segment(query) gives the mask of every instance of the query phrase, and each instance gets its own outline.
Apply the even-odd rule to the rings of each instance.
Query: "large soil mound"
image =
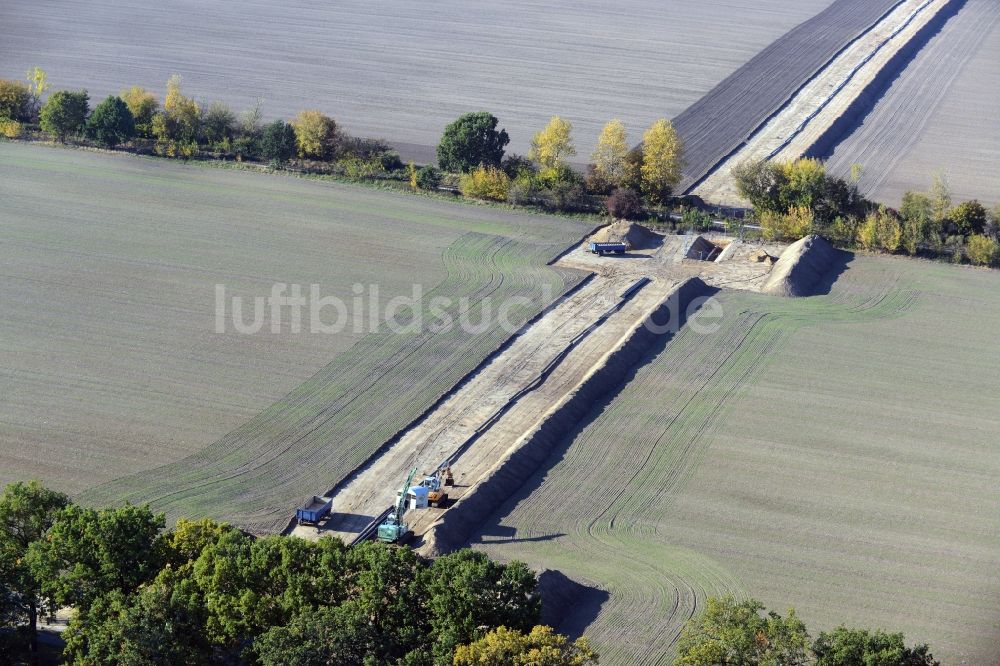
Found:
[[[599,230],[589,238],[594,242],[626,242],[630,249],[645,249],[657,247],[662,243],[662,236],[639,224],[621,220]]]
[[[833,268],[838,256],[838,251],[819,235],[811,235],[803,238],[788,247],[776,263],[763,289],[764,293],[794,297],[809,296],[824,276]]]

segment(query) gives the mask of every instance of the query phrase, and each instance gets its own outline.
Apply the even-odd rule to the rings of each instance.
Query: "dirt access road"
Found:
[[[322,527],[296,526],[292,533],[311,540],[327,534],[350,540],[395,501],[396,493],[410,470],[416,467],[421,477],[454,453],[478,431],[483,431],[453,462],[456,485],[448,489],[450,502],[458,501],[476,482],[485,477],[513,446],[534,428],[550,409],[578,389],[595,368],[685,280],[698,276],[711,285],[758,290],[770,271],[770,264],[750,260],[761,246],[735,243],[718,263],[684,258],[696,236],[666,236],[649,249],[630,252],[626,255],[597,257],[585,251],[584,243],[563,257],[557,264],[593,272],[592,278],[515,337],[508,347],[457,388],[440,406],[416,423],[389,448],[351,476],[335,491],[332,517]],[[420,536],[439,518],[443,510],[434,508],[409,512],[406,519],[415,535]],[[622,304],[621,294],[643,277],[651,281]],[[780,252],[780,248],[768,247],[770,252]]]

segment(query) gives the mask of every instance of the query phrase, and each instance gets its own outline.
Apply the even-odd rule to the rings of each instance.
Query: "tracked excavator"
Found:
[[[408,525],[402,521],[407,508],[407,504],[410,488],[417,469],[413,467],[397,497],[396,505],[384,522],[379,525],[377,533],[378,541],[389,543],[398,543],[403,540],[409,530]]]
[[[428,489],[428,503],[430,506],[441,507],[447,506],[448,496],[445,487],[454,485],[454,481],[450,465],[447,460],[439,465],[433,473],[425,477],[421,483],[422,486]]]

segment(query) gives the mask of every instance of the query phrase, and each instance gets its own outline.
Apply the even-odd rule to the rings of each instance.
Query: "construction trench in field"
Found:
[[[947,15],[946,11],[962,0],[903,0],[866,31],[848,44],[812,77],[806,81],[782,107],[754,130],[743,142],[690,188],[689,192],[715,204],[738,206],[746,204],[737,193],[732,177],[732,169],[743,162],[774,159],[789,160],[823,151],[836,141],[842,128],[871,104],[870,92],[884,77],[897,69],[900,63],[926,40],[939,18]]]
[[[371,537],[387,514],[406,475],[416,467],[419,480],[447,459],[454,470],[455,485],[444,488],[450,496],[446,507],[408,510],[404,519],[413,534],[412,544],[425,554],[436,555],[461,547],[483,518],[510,496],[595,402],[617,389],[660,336],[673,334],[720,287],[767,291],[771,274],[802,282],[816,279],[816,271],[796,268],[815,254],[823,254],[809,268],[829,263],[825,243],[795,244],[775,264],[773,258],[785,250],[784,246],[752,244],[720,236],[650,236],[654,239],[647,248],[619,256],[597,256],[587,252],[584,242],[557,261],[560,266],[590,271],[591,276],[513,338],[500,353],[488,360],[444,399],[334,489],[331,516],[319,526],[297,525],[291,533],[310,539],[332,534],[350,543]],[[807,283],[779,293],[796,294],[808,291]],[[707,247],[712,260],[691,257]]]

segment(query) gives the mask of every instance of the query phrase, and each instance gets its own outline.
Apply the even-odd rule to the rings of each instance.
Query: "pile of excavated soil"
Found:
[[[832,270],[838,258],[838,251],[819,235],[811,235],[803,238],[789,246],[777,261],[763,289],[763,293],[794,297],[808,296],[827,273]]]
[[[621,220],[599,230],[591,236],[590,241],[597,242],[626,242],[630,249],[647,249],[657,247],[662,243],[662,236],[639,224]]]

